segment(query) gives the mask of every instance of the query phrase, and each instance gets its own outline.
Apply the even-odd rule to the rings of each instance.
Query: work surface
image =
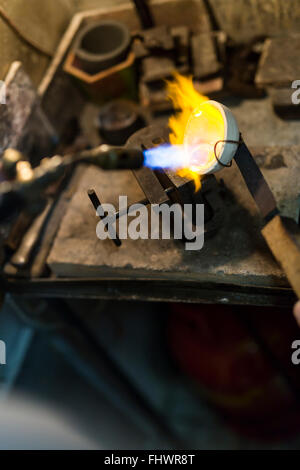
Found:
[[[140,280],[158,280],[174,282],[174,286],[181,282],[195,282],[199,286],[209,284],[212,289],[210,299],[227,303],[226,295],[213,290],[213,286],[228,286],[237,292],[255,289],[260,304],[258,288],[289,293],[287,280],[270,253],[260,233],[261,219],[234,162],[231,168],[225,169],[216,175],[226,183],[223,193],[222,224],[217,234],[206,240],[201,251],[186,251],[181,241],[169,240],[124,240],[121,247],[117,248],[110,240],[99,240],[96,235],[97,218],[86,193],[88,188],[95,188],[102,203],[109,202],[118,207],[118,195],[127,195],[130,204],[143,198],[143,194],[131,172],[103,172],[94,168],[82,168],[82,174],[76,191],[63,218],[58,234],[48,258],[48,265],[56,276],[66,278],[111,278],[113,288],[113,279]],[[284,214],[297,218],[300,188],[299,174],[300,168],[299,146],[291,147],[251,148],[254,155],[273,191],[280,208]],[[147,296],[155,298],[155,293],[149,291]],[[173,292],[172,298],[176,301],[176,292]]]

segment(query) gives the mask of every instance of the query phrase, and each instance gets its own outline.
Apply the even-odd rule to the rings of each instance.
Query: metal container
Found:
[[[78,36],[73,49],[68,53],[64,66],[64,71],[74,77],[84,92],[91,101],[101,104],[116,98],[137,99],[137,90],[135,66],[135,56],[131,49],[131,37],[126,25],[115,21],[103,21],[99,23],[89,24],[81,30]]]
[[[86,72],[92,74],[98,73],[124,61],[127,57],[131,41],[130,33],[126,25],[116,21],[108,20],[87,25],[81,30],[75,44],[74,52],[81,69]]]

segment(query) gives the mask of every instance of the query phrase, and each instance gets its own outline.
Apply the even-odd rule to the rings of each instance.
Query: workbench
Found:
[[[247,190],[235,163],[231,167],[223,170],[216,175],[222,189],[222,223],[217,233],[205,241],[201,251],[185,251],[182,240],[123,240],[121,247],[116,247],[111,240],[99,240],[96,235],[96,226],[99,220],[87,196],[87,189],[96,188],[102,203],[111,203],[118,207],[118,195],[127,195],[129,205],[144,197],[131,171],[106,172],[92,167],[78,167],[76,189],[70,184],[74,192],[70,197],[67,205],[61,216],[60,224],[46,262],[51,272],[48,277],[28,280],[10,280],[10,290],[36,296],[107,298],[115,298],[132,300],[200,302],[290,306],[294,301],[294,296],[282,271],[273,258],[260,233],[262,222],[255,205]],[[282,213],[297,219],[299,214],[299,202],[300,182],[298,176],[300,169],[299,146],[289,147],[259,147],[251,149],[273,191]],[[48,224],[51,229],[51,217]]]

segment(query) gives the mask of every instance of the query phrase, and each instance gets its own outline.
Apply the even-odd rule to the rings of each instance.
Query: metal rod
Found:
[[[88,196],[94,207],[97,213],[101,220],[105,219],[104,218],[103,216],[99,215],[97,211],[101,203],[94,189],[89,189],[88,192]],[[123,244],[122,243],[117,234],[113,234],[109,232],[109,224],[108,227],[108,231],[111,239],[117,247],[119,247]]]

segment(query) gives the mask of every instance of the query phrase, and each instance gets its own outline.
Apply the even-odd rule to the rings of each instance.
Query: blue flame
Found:
[[[165,144],[153,148],[144,150],[144,166],[148,167],[152,169],[166,169],[175,170],[186,167],[186,153],[183,146],[175,145]]]

